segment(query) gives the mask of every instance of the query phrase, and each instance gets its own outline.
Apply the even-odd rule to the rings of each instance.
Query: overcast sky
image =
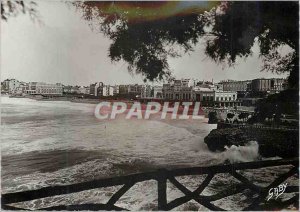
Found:
[[[56,1],[38,1],[38,9],[41,17],[42,25],[32,22],[27,15],[20,15],[15,18],[11,18],[6,22],[1,20],[1,80],[8,78],[15,78],[22,81],[41,81],[53,83],[58,82],[65,84],[70,84],[87,85],[93,82],[101,81],[107,84],[142,83],[142,76],[131,76],[127,70],[127,64],[123,61],[115,63],[111,63],[108,53],[108,48],[111,42],[101,34],[93,32],[85,21],[81,19],[79,12],[62,2]],[[185,55],[183,57],[169,60],[170,67],[176,78],[194,78],[202,80],[214,80],[214,82],[226,79],[242,80],[263,77],[286,77],[286,75],[279,75],[260,71],[261,67],[260,59],[258,59],[258,49],[256,45],[253,49],[254,53],[251,58],[243,59],[238,60],[238,64],[233,68],[224,68],[220,65],[215,64],[212,60],[206,57],[203,52],[204,45],[200,43],[196,46],[195,51]]]

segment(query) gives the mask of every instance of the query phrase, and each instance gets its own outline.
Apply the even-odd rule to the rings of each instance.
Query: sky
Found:
[[[81,19],[81,14],[72,7],[61,1],[38,1],[38,7],[41,23],[34,22],[30,20],[29,16],[21,14],[16,17],[11,18],[6,22],[1,20],[1,81],[8,78],[15,78],[24,82],[37,81],[52,83],[58,82],[70,85],[88,85],[94,82],[101,82],[112,85],[116,84],[139,83],[143,83],[143,76],[128,74],[126,61],[112,62],[108,56],[108,51],[111,41],[102,34],[93,31],[85,20]],[[237,64],[233,67],[224,67],[215,63],[204,54],[204,45],[202,41],[195,47],[195,51],[188,53],[179,58],[170,58],[169,63],[171,71],[176,78],[192,78],[202,80],[207,80],[217,82],[221,80],[231,79],[236,80],[245,80],[259,78],[286,77],[286,74],[280,75],[267,72],[261,72],[261,59],[259,59],[259,50],[257,44],[253,48],[253,55],[246,59],[238,59]]]

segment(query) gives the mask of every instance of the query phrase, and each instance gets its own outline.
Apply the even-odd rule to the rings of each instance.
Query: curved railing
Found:
[[[139,182],[153,180],[157,180],[157,188],[158,210],[170,210],[183,204],[193,199],[200,204],[211,210],[225,210],[213,204],[214,201],[240,193],[246,190],[250,190],[255,194],[251,204],[247,206],[244,210],[263,210],[268,208],[268,210],[285,208],[293,203],[299,209],[299,186],[286,186],[285,193],[294,193],[292,198],[271,206],[265,204],[270,189],[278,186],[284,182],[289,178],[293,176],[299,177],[298,166],[299,168],[299,158],[286,159],[262,161],[213,166],[207,167],[198,167],[177,169],[173,170],[161,169],[157,171],[129,175],[74,184],[70,185],[46,187],[36,190],[2,194],[2,209],[7,210],[22,210],[22,208],[15,207],[9,204],[33,200],[60,195],[68,194],[92,189],[99,188],[123,185],[119,190],[112,195],[106,204],[92,204],[70,205],[63,205],[45,208],[41,208],[38,210],[128,210],[115,205],[120,198],[134,185]],[[259,186],[254,184],[244,176],[237,171],[241,170],[245,170],[291,165],[292,168],[287,172],[281,175],[266,187]],[[220,173],[228,173],[240,182],[239,183],[214,195],[208,196],[202,195],[202,191],[208,186],[215,175]],[[175,177],[189,175],[207,175],[205,179],[197,189],[192,191],[179,182]],[[167,203],[167,181],[171,182],[174,186],[185,195]]]

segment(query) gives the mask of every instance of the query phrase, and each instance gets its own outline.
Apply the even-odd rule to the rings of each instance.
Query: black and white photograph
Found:
[[[1,0],[0,61],[1,84],[1,210],[6,211],[121,211],[125,210],[140,211],[299,211],[299,1],[110,1],[58,0]]]

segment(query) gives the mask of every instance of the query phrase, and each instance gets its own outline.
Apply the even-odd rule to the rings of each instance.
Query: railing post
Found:
[[[158,183],[158,210],[166,210],[167,204],[167,178],[166,174],[167,170],[163,169],[162,169],[158,171],[158,175],[157,179]]]

